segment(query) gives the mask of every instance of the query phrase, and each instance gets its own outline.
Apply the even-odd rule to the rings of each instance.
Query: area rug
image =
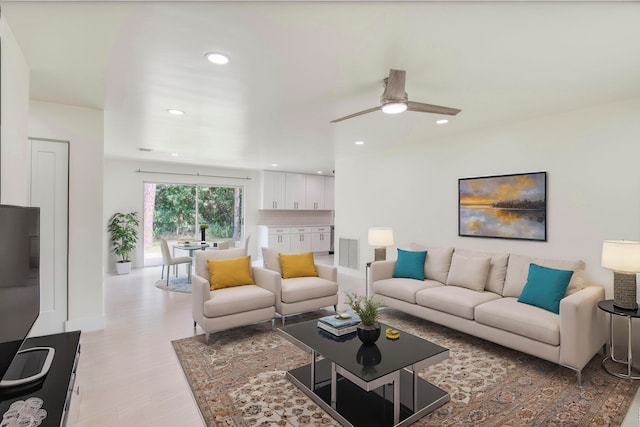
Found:
[[[415,423],[414,426],[612,426],[621,424],[638,387],[636,383],[608,375],[600,366],[601,355],[596,355],[584,369],[582,386],[576,386],[576,375],[569,369],[423,320],[395,310],[384,310],[381,321],[430,340],[450,349],[450,359],[420,372],[420,376],[450,393],[451,401]],[[284,378],[286,370],[309,363],[309,355],[279,336],[268,322],[211,334],[210,345],[204,345],[204,335],[172,341],[174,348],[207,426],[326,426],[339,424]],[[297,321],[308,320],[308,316],[300,316]]]
[[[187,282],[187,277],[170,277],[168,287],[166,279],[158,280],[155,284],[156,287],[162,290],[175,292],[190,293],[192,292],[192,287],[190,282]]]

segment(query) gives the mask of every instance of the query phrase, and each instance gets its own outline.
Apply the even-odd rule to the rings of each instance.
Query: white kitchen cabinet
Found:
[[[330,226],[324,226],[322,227],[313,227],[312,231],[311,240],[311,252],[326,252],[330,251]]]
[[[263,247],[274,248],[284,253],[290,253],[290,228],[286,227],[280,227],[258,226],[258,241],[259,247]]]
[[[306,209],[313,210],[321,210],[325,209],[325,176],[307,175],[305,188],[306,190]]]
[[[324,179],[324,210],[335,210],[334,198],[335,196],[335,177],[325,176]]]
[[[312,252],[312,232],[311,228],[303,227],[292,227],[290,230],[290,253],[297,253]]]
[[[261,205],[262,209],[285,209],[286,178],[286,174],[283,172],[267,171],[263,171],[262,180],[262,203]]]
[[[306,209],[306,180],[307,176],[303,174],[285,173],[286,180],[285,189],[285,209]]]

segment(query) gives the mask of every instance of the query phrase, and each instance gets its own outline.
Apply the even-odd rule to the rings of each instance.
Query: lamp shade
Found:
[[[385,247],[394,244],[393,236],[393,232],[391,228],[375,227],[371,227],[368,231],[368,244],[375,247]]]
[[[640,272],[640,242],[636,241],[620,240],[604,240],[602,250],[602,266],[615,272],[630,273],[635,273]]]

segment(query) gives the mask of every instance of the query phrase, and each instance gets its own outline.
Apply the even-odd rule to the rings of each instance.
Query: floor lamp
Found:
[[[623,240],[606,240],[603,242],[602,255],[602,266],[606,268],[614,271],[614,294],[613,305],[620,308],[628,310],[636,310],[638,307],[636,296],[636,273],[640,271],[640,242]]]

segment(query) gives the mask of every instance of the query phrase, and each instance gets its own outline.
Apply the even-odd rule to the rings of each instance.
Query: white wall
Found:
[[[67,326],[68,330],[78,329],[87,330],[104,328],[103,286],[103,197],[103,180],[104,124],[103,111],[99,110],[37,101],[30,101],[29,137],[69,141],[70,146],[69,179],[69,277],[68,298],[69,320]]]
[[[258,207],[258,189],[259,183],[257,171],[183,165],[171,163],[135,161],[116,159],[105,159],[104,182],[104,222],[102,228],[104,232],[105,270],[115,272],[115,258],[111,251],[109,237],[106,228],[109,218],[116,212],[137,211],[142,220],[143,206],[143,182],[149,182],[235,186],[244,186],[244,196],[245,222],[244,227],[245,235],[252,235],[249,245],[249,254],[256,258],[257,230],[256,226]],[[143,267],[143,230],[141,222],[139,230],[139,243],[132,257],[134,267]],[[138,173],[137,170],[160,172],[167,172],[162,174]],[[203,175],[214,175],[220,177],[191,176],[196,173]],[[183,174],[188,175],[172,175],[172,173]]]
[[[389,226],[393,228],[397,246],[413,241],[431,245],[445,245],[491,251],[503,251],[552,258],[586,260],[588,281],[606,287],[608,298],[612,297],[613,274],[600,266],[601,246],[604,239],[640,240],[640,169],[637,164],[640,153],[640,97],[630,100],[544,117],[467,134],[427,141],[420,138],[419,129],[408,133],[392,148],[376,153],[366,147],[358,151],[336,148],[336,237],[358,238],[361,242],[361,266],[373,258],[373,248],[366,245],[366,233],[369,226]],[[547,171],[547,242],[457,237],[458,178],[528,172]],[[364,272],[362,266],[359,272],[339,269],[347,278],[357,276],[358,284],[364,288]],[[388,248],[388,258],[395,258],[395,248]],[[338,130],[336,140],[343,138]]]
[[[0,139],[1,143],[0,150],[0,202],[5,204],[28,205],[28,165],[29,157],[27,140],[29,136],[27,132],[29,107],[29,67],[4,17],[0,16],[1,59],[2,67],[1,86],[0,90],[1,96]]]

